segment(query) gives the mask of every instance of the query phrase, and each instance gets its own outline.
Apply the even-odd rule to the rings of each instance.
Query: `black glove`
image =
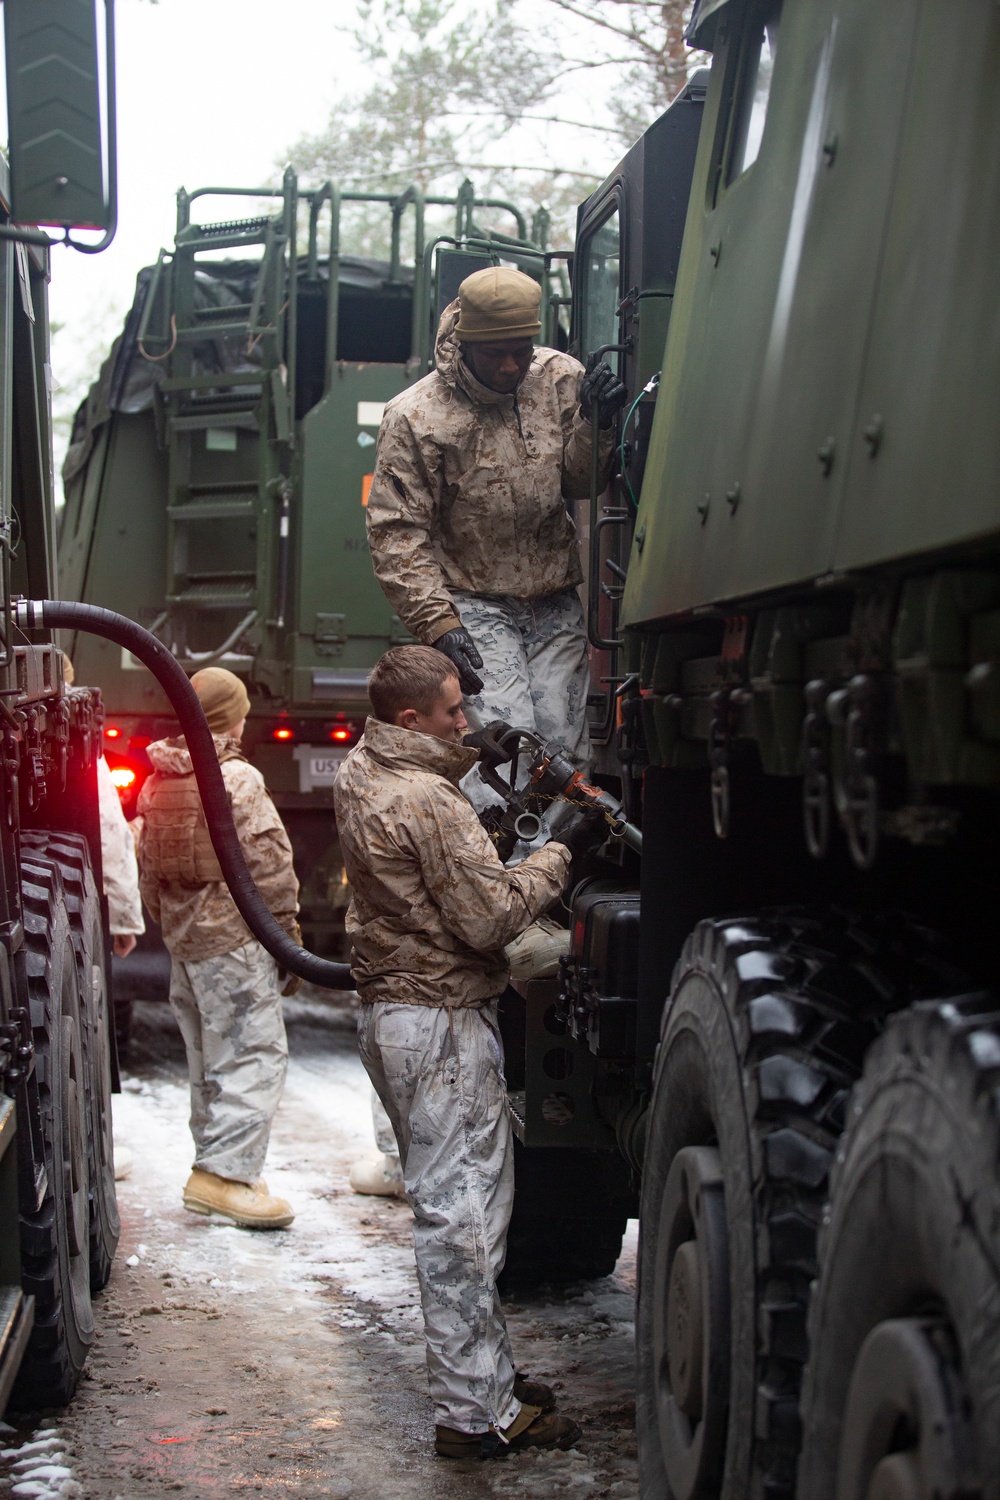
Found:
[[[627,388],[604,359],[586,371],[580,386],[580,414],[586,421],[591,421],[594,402],[598,403],[600,429],[610,428],[616,415],[627,402]]]
[[[446,632],[433,643],[434,648],[444,653],[453,663],[457,671],[462,691],[467,696],[481,693],[484,684],[475,669],[483,667],[483,660],[469,632],[462,626]]]
[[[563,844],[574,858],[597,849],[609,836],[611,832],[606,814],[598,808],[586,808],[579,811],[576,817],[563,826],[553,836],[550,842]]]
[[[463,737],[463,745],[477,750],[480,754],[481,762],[491,767],[509,762],[513,756],[499,744],[499,737],[511,727],[504,720],[494,720],[481,728],[470,732]]]

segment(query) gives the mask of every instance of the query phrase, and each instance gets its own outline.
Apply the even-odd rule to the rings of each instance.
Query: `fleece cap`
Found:
[[[210,729],[215,734],[222,735],[233,729],[249,712],[250,702],[246,689],[240,678],[228,670],[210,666],[192,675],[191,684],[198,697]]]
[[[541,331],[540,312],[541,288],[537,282],[518,270],[502,266],[491,266],[471,274],[460,284],[458,296],[460,315],[455,331],[459,341],[468,343],[533,338]]]

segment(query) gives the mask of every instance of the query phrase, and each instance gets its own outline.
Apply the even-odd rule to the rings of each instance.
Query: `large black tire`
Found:
[[[111,1096],[112,1061],[108,988],[101,908],[86,841],[80,836],[69,833],[36,832],[25,834],[21,846],[52,860],[60,868],[82,998],[81,1023],[87,1102],[87,1143],[89,1186],[89,1251],[91,1292],[98,1292],[107,1285],[121,1230],[115,1190]]]
[[[632,1198],[627,1164],[616,1152],[563,1148],[525,1148],[515,1140],[515,1197],[500,1288],[510,1291],[543,1283],[565,1283],[611,1275],[619,1257]]]
[[[60,872],[54,861],[26,846],[22,852],[22,893],[28,989],[42,1120],[47,1188],[39,1211],[21,1216],[22,1282],[25,1292],[35,1296],[35,1324],[11,1399],[19,1409],[64,1406],[74,1394],[94,1333],[90,1288],[86,1089],[78,970]]]
[[[792,1499],[799,1442],[799,1391],[806,1354],[806,1315],[829,1167],[842,1125],[846,1095],[886,1013],[921,995],[955,988],[961,977],[934,956],[934,941],[908,924],[885,924],[877,931],[835,914],[818,919],[794,911],[742,920],[701,922],[686,943],[674,974],[657,1056],[642,1187],[637,1334],[637,1415],[642,1500]]]
[[[928,1495],[996,1500],[1000,1497],[1000,1014],[995,1000],[979,995],[951,1002],[920,1005],[896,1019],[868,1056],[832,1179],[830,1211],[820,1238],[820,1273],[810,1313],[810,1358],[803,1391],[804,1437],[798,1492],[802,1500],[863,1499],[870,1495]]]

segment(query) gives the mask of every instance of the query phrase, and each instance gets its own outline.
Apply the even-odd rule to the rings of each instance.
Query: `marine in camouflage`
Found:
[[[571,859],[564,845],[549,844],[511,871],[505,868],[457,783],[474,766],[477,753],[467,747],[369,718],[362,740],[342,765],[334,789],[338,828],[354,896],[346,924],[353,944],[352,966],[362,999],[359,1021],[360,1054],[395,1132],[407,1195],[414,1212],[414,1246],[425,1324],[429,1381],[437,1424],[473,1434],[508,1425],[521,1409],[513,1393],[514,1369],[496,1282],[503,1263],[513,1196],[513,1162],[496,1006],[509,972],[504,948],[561,894]]]
[[[434,1422],[467,1433],[483,1433],[491,1423],[502,1428],[514,1420],[521,1406],[513,1394],[514,1364],[496,1283],[503,1264],[514,1190],[512,1146],[495,1006],[454,1010],[379,1002],[361,1005],[358,1041],[363,1062],[391,1120],[398,1141],[405,1188],[414,1216],[414,1247],[425,1329],[429,1391],[435,1407]]]
[[[276,962],[250,935],[226,887],[209,835],[189,753],[183,738],[156,742],[148,748],[155,772],[144,783],[137,806],[142,823],[139,845],[140,884],[148,909],[160,924],[171,959],[170,1002],[185,1042],[191,1089],[191,1129],[196,1148],[195,1167],[252,1186],[259,1180],[267,1150],[271,1121],[281,1097],[287,1066],[287,1050]],[[243,758],[237,738],[224,734],[213,736],[243,854],[261,895],[280,924],[298,940],[298,887],[289,839],[260,773]]]
[[[504,990],[510,973],[503,948],[559,897],[568,874],[570,854],[563,844],[548,844],[513,869],[506,869],[457,782],[476,765],[476,750],[369,718],[361,741],[344,760],[333,789],[337,826],[353,896],[345,924],[352,946],[352,968],[361,999],[458,1008],[489,1003]]]
[[[582,578],[576,532],[567,502],[589,495],[592,443],[591,425],[579,414],[579,388],[584,369],[573,357],[550,348],[537,348],[526,376],[514,394],[499,394],[480,384],[463,361],[456,333],[458,301],[447,306],[439,323],[435,370],[389,402],[382,422],[367,510],[368,539],[375,572],[390,603],[416,637],[428,645],[462,623],[453,592],[502,595],[525,602],[577,586]],[[613,441],[611,430],[599,433],[602,474],[608,473]]]
[[[198,960],[229,952],[247,942],[251,935],[227,889],[211,842],[189,752],[182,737],[155,742],[147,750],[155,771],[142,786],[136,810],[142,822],[139,844],[140,888],[150,913],[162,928],[165,945],[175,959]],[[238,739],[226,734],[213,736],[243,854],[266,905],[284,929],[297,938],[298,887],[289,839],[260,772],[243,758]]]
[[[260,944],[253,940],[228,953],[200,960],[172,959],[169,1000],[186,1046],[191,1094],[190,1126],[196,1149],[193,1167],[254,1186],[262,1174],[273,1116],[280,1102],[287,1066],[287,1046],[275,961]]]

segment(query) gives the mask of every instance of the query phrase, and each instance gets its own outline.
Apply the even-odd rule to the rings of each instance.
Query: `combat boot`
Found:
[[[510,970],[511,978],[522,981],[552,977],[559,973],[559,959],[569,953],[570,933],[550,918],[541,917],[504,948]]]
[[[523,1404],[535,1406],[543,1413],[551,1411],[556,1407],[556,1397],[552,1388],[539,1381],[532,1380],[526,1373],[518,1371],[515,1375],[513,1386],[513,1396]]]
[[[497,1458],[528,1449],[569,1449],[579,1440],[583,1430],[570,1417],[553,1412],[543,1412],[536,1406],[524,1404],[515,1420],[500,1432],[491,1426],[485,1433],[469,1434],[439,1425],[435,1426],[435,1451],[440,1456],[462,1459]]]
[[[183,1191],[183,1204],[188,1210],[204,1215],[217,1214],[244,1228],[253,1229],[277,1229],[287,1227],[294,1219],[293,1211],[287,1201],[269,1194],[262,1179],[254,1187],[194,1168]]]
[[[377,1157],[356,1162],[350,1170],[349,1179],[352,1190],[357,1194],[404,1198],[405,1192],[401,1170],[398,1159],[380,1153]]]

